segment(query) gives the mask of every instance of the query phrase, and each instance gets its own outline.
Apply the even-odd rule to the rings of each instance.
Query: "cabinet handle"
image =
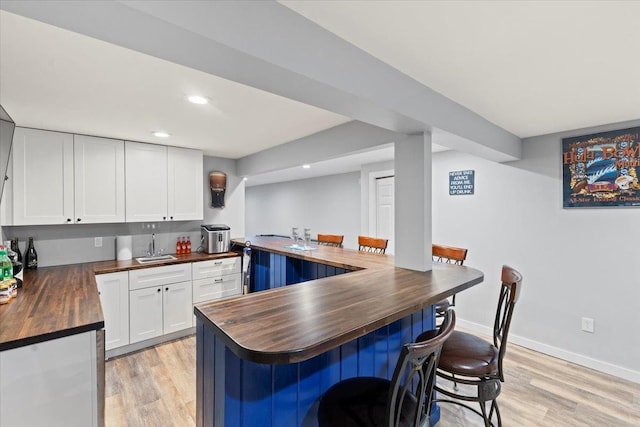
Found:
[[[173,220],[173,216],[170,216],[170,220]]]
[[[166,220],[166,216],[163,216],[163,220]]]
[[[223,282],[223,279],[221,278],[219,279],[215,279],[214,281],[215,283],[219,283]]]
[[[214,262],[214,265],[221,265],[224,263],[221,261],[216,261],[218,262]]]
[[[157,292],[161,292],[161,288],[159,288],[158,287]]]
[[[72,221],[71,218],[66,218],[68,219],[65,221],[70,222]]]
[[[77,218],[77,222],[81,222],[81,218]]]
[[[166,286],[165,291],[169,291],[169,288],[167,287]]]

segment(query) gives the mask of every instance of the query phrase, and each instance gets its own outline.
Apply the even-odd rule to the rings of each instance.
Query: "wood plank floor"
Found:
[[[504,427],[517,426],[576,426],[611,427],[640,426],[640,385],[626,381],[582,367],[514,345],[510,343],[505,360],[506,379],[499,400]],[[195,337],[191,336],[106,361],[106,427],[133,426],[195,426]],[[477,415],[451,404],[441,404],[442,416],[439,426],[444,427],[483,425]]]

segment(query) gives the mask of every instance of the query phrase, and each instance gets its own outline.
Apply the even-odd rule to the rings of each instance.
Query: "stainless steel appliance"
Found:
[[[230,228],[223,224],[213,224],[209,225],[201,225],[201,237],[203,252],[210,254],[228,252],[230,248]]]

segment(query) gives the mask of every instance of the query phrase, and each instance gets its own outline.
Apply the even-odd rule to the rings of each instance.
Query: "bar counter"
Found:
[[[432,303],[482,282],[483,273],[473,268],[434,263],[432,271],[418,272],[395,267],[393,256],[365,253],[354,250],[320,246],[311,252],[285,249],[292,241],[275,237],[250,237],[252,250],[302,261],[344,269],[346,273],[196,306],[197,332],[197,425],[233,426],[238,425],[313,425],[312,407],[317,398],[332,384],[350,376],[367,375],[389,376],[392,371],[401,345],[412,340],[423,330],[433,327]]]

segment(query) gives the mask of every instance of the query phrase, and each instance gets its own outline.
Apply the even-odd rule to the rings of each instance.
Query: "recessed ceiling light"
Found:
[[[188,96],[188,98],[189,102],[200,105],[208,104],[209,102],[210,101],[206,98],[202,96],[196,95],[190,95],[192,96]]]
[[[248,177],[244,177],[243,180],[243,181],[247,181],[248,179]]]
[[[170,137],[170,134],[166,132],[160,131],[154,131],[152,134],[156,137],[162,138],[166,138]]]
[[[307,164],[304,164],[302,167],[305,169],[310,169],[311,165]]]

